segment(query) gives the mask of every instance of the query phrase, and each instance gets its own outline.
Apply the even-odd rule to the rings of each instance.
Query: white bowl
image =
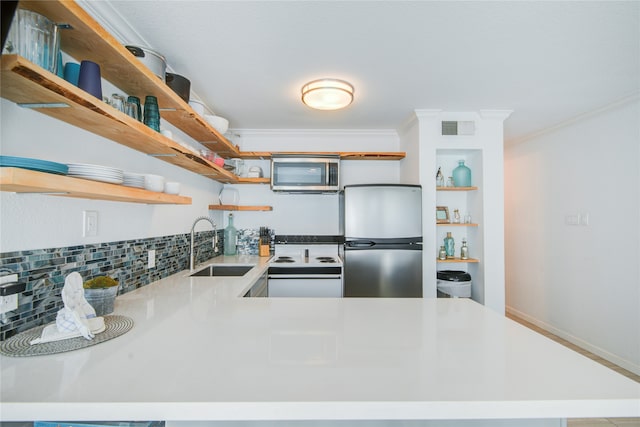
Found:
[[[205,111],[205,104],[200,101],[195,100],[191,100],[190,99],[189,104],[195,112],[201,116],[203,116]]]
[[[164,185],[164,192],[167,194],[173,194],[175,195],[179,194],[180,188],[180,183],[178,182],[166,182]]]
[[[150,191],[157,192],[163,192],[164,188],[164,184],[165,180],[163,176],[148,174],[146,174],[144,181],[144,188]]]
[[[227,133],[229,123],[228,120],[222,117],[213,115],[208,115],[204,115],[205,120],[221,134]]]

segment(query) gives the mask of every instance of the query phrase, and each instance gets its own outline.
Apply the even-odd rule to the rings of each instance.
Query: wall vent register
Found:
[[[475,122],[471,121],[442,121],[441,134],[446,136],[469,135],[475,135]]]

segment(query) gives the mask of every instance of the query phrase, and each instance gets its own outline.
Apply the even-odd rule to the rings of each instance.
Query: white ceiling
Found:
[[[106,4],[111,13],[116,12],[134,31],[112,20],[124,42],[142,42],[165,55],[170,68],[192,81],[192,91],[216,113],[228,118],[233,129],[394,129],[402,125],[416,109],[441,109],[451,111],[474,111],[482,109],[510,109],[514,111],[505,124],[506,141],[514,141],[640,93],[640,1],[632,1],[336,1],[125,1],[111,0]],[[309,80],[324,77],[345,79],[355,86],[355,101],[346,110],[331,112],[311,110],[300,102],[300,87]]]

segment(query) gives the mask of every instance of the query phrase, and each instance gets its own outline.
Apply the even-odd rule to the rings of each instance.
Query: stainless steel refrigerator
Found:
[[[345,185],[341,201],[341,226],[344,232],[345,241],[344,254],[344,297],[422,297],[422,200],[421,187],[417,185],[374,184],[376,185]]]

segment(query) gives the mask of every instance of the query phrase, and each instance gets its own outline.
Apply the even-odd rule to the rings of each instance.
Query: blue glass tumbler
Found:
[[[144,106],[144,118],[143,120],[144,124],[156,131],[160,133],[160,115],[156,96],[146,96]]]
[[[137,115],[138,121],[143,121],[143,118],[141,105],[140,100],[138,97],[134,96],[128,96],[127,101],[127,102],[134,103],[137,107]]]
[[[65,80],[71,83],[76,86],[78,86],[79,72],[80,68],[80,64],[68,62],[64,66],[64,72],[63,76]]]

